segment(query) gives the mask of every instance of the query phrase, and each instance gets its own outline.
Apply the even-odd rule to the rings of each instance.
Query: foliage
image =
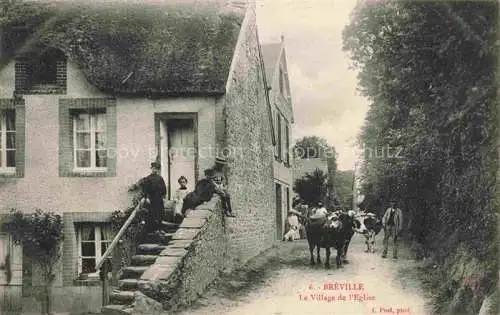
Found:
[[[61,216],[52,212],[43,212],[39,208],[33,214],[27,214],[13,209],[4,225],[4,229],[12,236],[14,242],[23,246],[23,252],[30,260],[38,262],[42,271],[42,276],[45,282],[45,294],[43,302],[43,314],[50,314],[51,310],[50,301],[50,288],[55,278],[54,269],[61,256],[61,243],[63,240],[63,225]]]
[[[315,136],[306,136],[298,140],[297,140],[293,148],[293,152],[295,157],[301,159],[324,158],[324,159],[331,158],[335,161],[337,155],[334,147],[329,145],[326,139]]]
[[[364,182],[362,188],[366,197],[364,203],[370,211],[381,214],[389,199],[395,199],[406,214],[407,237],[419,243],[424,256],[430,256],[444,274],[448,275],[460,267],[458,263],[445,266],[444,260],[457,254],[458,244],[462,243],[471,259],[490,262],[480,270],[485,279],[482,288],[491,288],[498,277],[492,276],[497,269],[497,249],[495,245],[498,211],[494,183],[498,167],[497,138],[497,113],[495,73],[498,58],[497,21],[498,5],[495,1],[469,2],[417,2],[388,0],[370,4],[359,3],[352,15],[351,23],[344,30],[344,49],[351,54],[353,67],[359,70],[358,79],[361,93],[372,102],[359,140],[362,147],[375,150],[383,147],[402,148],[400,156],[365,157],[363,172]],[[460,288],[449,280],[443,280],[435,296],[457,295]],[[474,303],[468,303],[465,312],[478,313],[476,300],[484,298],[484,291],[478,290],[473,293]],[[450,305],[440,300],[436,313],[445,313]]]
[[[310,206],[315,206],[319,201],[324,202],[327,196],[327,174],[325,174],[320,170],[316,169],[313,173],[308,173],[301,178],[295,180],[294,187],[293,189],[304,203]]]
[[[143,219],[141,208],[139,212],[126,230],[121,242],[119,244],[119,250],[115,251],[113,255],[113,264],[118,265],[122,268],[129,265],[132,257],[135,253],[137,246],[143,238],[145,232],[144,225],[140,223]],[[143,196],[141,191],[138,189],[131,191],[134,193],[131,206],[124,210],[119,210],[112,213],[111,220],[112,228],[115,234],[119,231],[139,203]],[[114,273],[118,270],[115,268]]]
[[[350,170],[344,171],[336,171],[334,185],[336,196],[339,202],[339,206],[343,208],[352,208],[353,194],[353,183],[354,171]]]

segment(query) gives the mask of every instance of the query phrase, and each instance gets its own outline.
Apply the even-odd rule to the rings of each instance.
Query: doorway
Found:
[[[176,115],[170,115],[160,120],[160,152],[161,174],[167,184],[167,197],[172,200],[178,187],[178,179],[182,176],[186,177],[188,181],[188,189],[193,190],[197,178],[196,174],[197,156],[197,145],[196,120],[193,116],[185,115],[180,117]]]
[[[276,222],[277,240],[281,240],[284,234],[283,233],[283,226],[282,205],[282,190],[281,185],[276,183],[275,185],[276,195]]]

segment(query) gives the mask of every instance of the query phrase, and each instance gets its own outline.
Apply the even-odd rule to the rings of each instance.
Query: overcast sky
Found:
[[[369,102],[356,93],[356,73],[348,69],[349,59],[342,49],[342,30],[349,21],[349,15],[356,4],[356,0],[256,0],[259,35],[262,43],[278,42],[282,32],[285,38],[286,54],[294,109],[295,123],[292,136],[294,140],[304,136],[315,135],[325,138],[338,152],[338,166],[340,170],[354,169],[355,150],[354,145],[355,138],[363,123]]]

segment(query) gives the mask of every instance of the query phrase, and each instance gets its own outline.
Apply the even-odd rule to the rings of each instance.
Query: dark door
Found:
[[[276,215],[277,239],[281,240],[283,236],[283,232],[282,228],[283,224],[282,207],[282,191],[281,186],[280,184],[276,184]]]

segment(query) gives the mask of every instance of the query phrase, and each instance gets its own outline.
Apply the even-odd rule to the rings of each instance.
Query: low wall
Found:
[[[173,237],[169,245],[160,255],[153,265],[143,274],[139,283],[140,294],[136,296],[134,311],[138,313],[151,314],[162,309],[172,310],[180,306],[185,306],[196,300],[217,277],[222,270],[227,266],[228,256],[228,243],[225,231],[225,221],[219,197],[215,197],[208,203],[200,206],[188,214]]]

